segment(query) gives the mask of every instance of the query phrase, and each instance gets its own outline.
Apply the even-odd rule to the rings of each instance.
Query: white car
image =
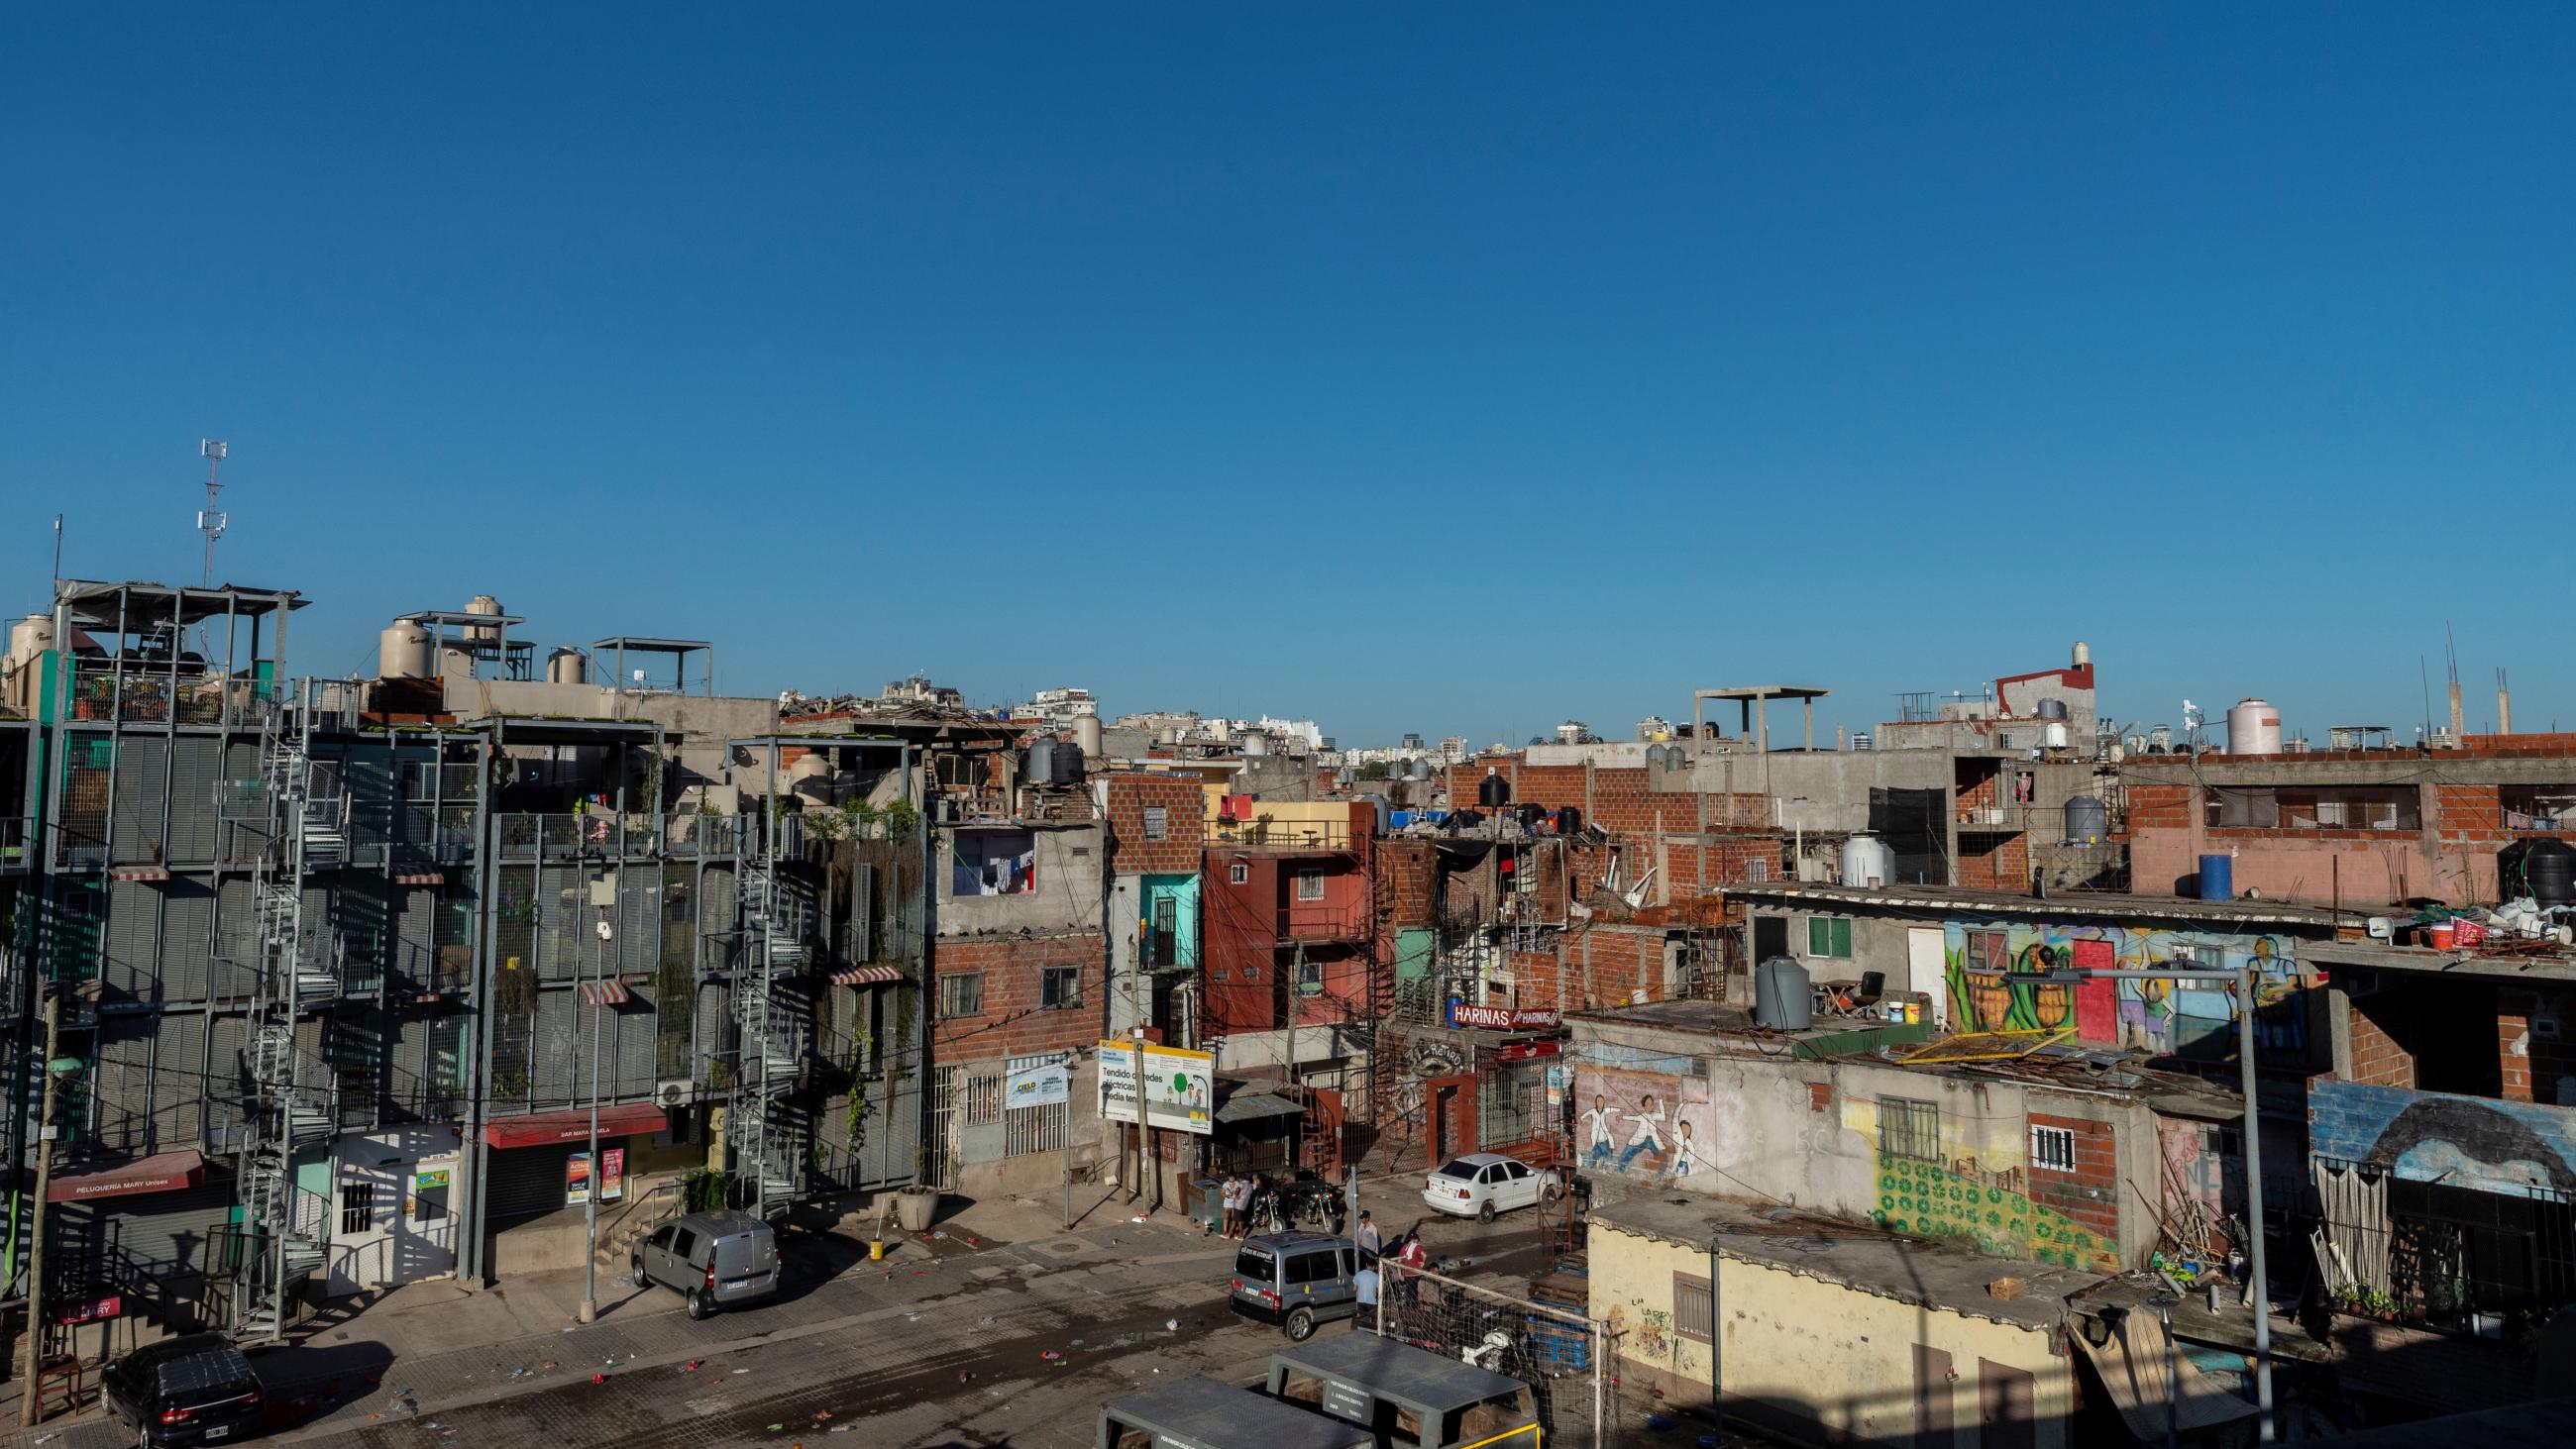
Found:
[[[1555,1171],[1538,1169],[1502,1155],[1481,1153],[1458,1157],[1428,1176],[1422,1200],[1428,1207],[1444,1213],[1491,1222],[1498,1213],[1557,1199],[1563,1189]]]

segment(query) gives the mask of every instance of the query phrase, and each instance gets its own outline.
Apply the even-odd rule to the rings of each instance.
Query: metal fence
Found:
[[[2398,1178],[2382,1167],[2317,1158],[2313,1165],[2320,1219],[2312,1242],[2327,1295],[2336,1309],[2364,1316],[2461,1331],[2490,1331],[2509,1316],[2541,1317],[2576,1300],[2576,1198],[2542,1187],[2487,1192],[2457,1185]]]
[[[1617,1393],[1610,1340],[1580,1305],[1537,1302],[1429,1272],[1405,1272],[1387,1263],[1376,1329],[1383,1336],[1519,1380],[1533,1388],[1545,1444],[1573,1449],[1607,1449],[1617,1443]]]

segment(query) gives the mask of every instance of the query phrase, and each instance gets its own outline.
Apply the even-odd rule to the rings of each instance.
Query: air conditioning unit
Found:
[[[657,1105],[666,1109],[688,1105],[696,1099],[697,1089],[695,1082],[687,1080],[671,1080],[658,1083],[655,1092],[655,1101]]]

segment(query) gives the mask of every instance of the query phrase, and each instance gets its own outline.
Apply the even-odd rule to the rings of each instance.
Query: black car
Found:
[[[265,1396],[254,1370],[238,1348],[218,1334],[202,1333],[165,1340],[145,1346],[112,1365],[101,1378],[103,1396],[112,1417],[136,1429],[141,1443],[152,1446],[185,1446],[228,1442],[253,1436],[264,1424]]]

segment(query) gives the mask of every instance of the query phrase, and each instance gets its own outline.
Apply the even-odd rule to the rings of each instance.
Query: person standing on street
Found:
[[[1359,1213],[1355,1237],[1355,1242],[1362,1264],[1374,1264],[1381,1255],[1382,1237],[1369,1212],[1364,1210]]]
[[[1354,1276],[1353,1281],[1357,1296],[1357,1311],[1352,1320],[1355,1330],[1374,1333],[1377,1329],[1380,1276],[1373,1257],[1364,1260],[1363,1266]]]
[[[1230,1240],[1237,1235],[1240,1205],[1240,1180],[1230,1169],[1221,1188],[1222,1235]]]

